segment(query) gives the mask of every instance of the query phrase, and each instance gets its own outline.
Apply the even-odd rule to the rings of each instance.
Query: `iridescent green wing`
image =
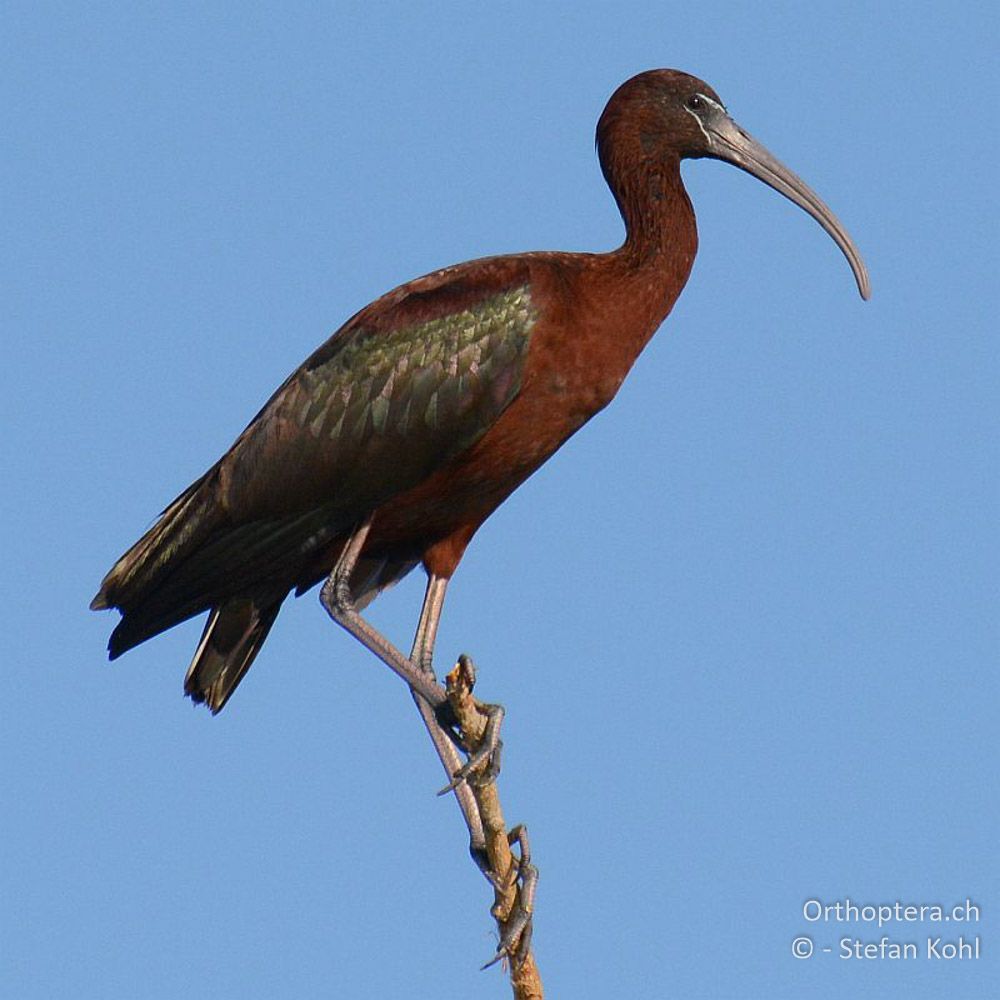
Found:
[[[219,472],[223,501],[235,524],[323,508],[326,524],[347,527],[385,500],[412,487],[481,437],[518,393],[533,326],[537,318],[525,267],[509,273],[500,260],[446,270],[401,287],[357,315],[285,382],[224,458]]]

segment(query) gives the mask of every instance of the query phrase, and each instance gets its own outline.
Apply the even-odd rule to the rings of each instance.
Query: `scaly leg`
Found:
[[[331,574],[321,588],[320,601],[329,615],[380,659],[436,709],[447,702],[445,691],[427,672],[410,660],[380,633],[365,621],[356,609],[351,590],[350,579],[371,527],[371,517],[352,535]]]
[[[441,723],[437,714],[449,711],[444,690],[435,680],[432,665],[433,648],[448,580],[430,576],[410,657],[406,658],[396,647],[364,620],[355,607],[350,587],[350,578],[362,550],[371,526],[370,517],[350,538],[333,571],[321,589],[321,603],[330,616],[377,656],[406,682],[446,772],[451,777],[463,766],[452,735]],[[454,789],[470,835],[470,853],[481,870],[488,875],[483,826],[475,798],[467,784],[463,782]]]
[[[431,575],[429,577],[410,660],[433,679],[433,651],[448,579]],[[451,777],[463,766],[452,732],[443,726],[439,718],[439,711],[411,686],[412,696],[446,773]],[[470,839],[469,851],[478,867],[489,877],[484,828],[474,795],[467,783],[463,782],[454,789],[469,831]]]

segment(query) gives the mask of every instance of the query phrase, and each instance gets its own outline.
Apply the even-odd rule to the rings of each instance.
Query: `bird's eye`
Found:
[[[686,103],[687,108],[694,111],[702,110],[705,106],[706,102],[700,95],[696,94],[689,97]]]

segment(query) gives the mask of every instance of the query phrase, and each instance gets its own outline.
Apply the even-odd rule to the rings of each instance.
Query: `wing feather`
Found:
[[[532,301],[529,267],[522,259],[497,258],[440,271],[394,290],[352,318],[281,385],[216,466],[170,505],[153,528],[114,565],[94,602],[94,607],[119,607],[125,614],[111,642],[114,655],[202,610],[250,593],[273,603],[299,582],[301,572],[318,548],[347,531],[384,501],[407,490],[480,438],[518,394],[537,309]],[[392,581],[387,569],[371,584],[372,594]]]
[[[536,315],[527,283],[493,290],[451,312],[397,326],[395,313],[358,317],[334,338],[338,350],[326,347],[294,374],[241,436],[221,464],[220,475],[224,503],[234,520],[245,521],[322,503],[332,505],[334,517],[354,519],[386,499],[408,489],[478,439],[516,396]],[[425,294],[421,304],[426,313],[432,301]]]

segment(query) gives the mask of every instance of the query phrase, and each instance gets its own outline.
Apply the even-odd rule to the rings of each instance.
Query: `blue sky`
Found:
[[[287,604],[254,670],[218,719],[181,698],[181,680],[201,625],[190,622],[109,665],[103,651],[114,616],[86,611],[103,572],[166,503],[217,457],[285,375],[359,306],[401,281],[457,260],[528,249],[611,249],[622,228],[593,156],[593,127],[608,95],[628,76],[656,65],[683,68],[711,82],[737,119],[822,194],[866,255],[874,296],[863,304],[837,248],[807,216],[738,170],[706,160],[684,166],[702,243],[688,289],[612,404],[499,510],[476,538],[450,590],[438,647],[439,667],[467,649],[481,666],[480,694],[508,707],[502,793],[509,820],[528,823],[541,877],[535,943],[549,995],[580,998],[984,997],[998,979],[997,562],[995,73],[996,16],[984,5],[647,3],[609,4],[9,4],[2,18],[4,361],[2,629],[6,685],[0,741],[4,810],[0,994],[12,997],[507,997],[501,972],[477,970],[494,949],[487,888],[467,860],[458,812],[433,794],[442,778],[404,689],[322,614],[314,594]],[[801,907],[806,900],[978,904],[975,925],[807,923]],[[978,961],[847,961],[836,957],[840,937],[918,941],[981,936]],[[423,581],[416,575],[373,607],[372,620],[402,644],[414,626]],[[818,953],[797,961],[790,943],[806,933]]]

